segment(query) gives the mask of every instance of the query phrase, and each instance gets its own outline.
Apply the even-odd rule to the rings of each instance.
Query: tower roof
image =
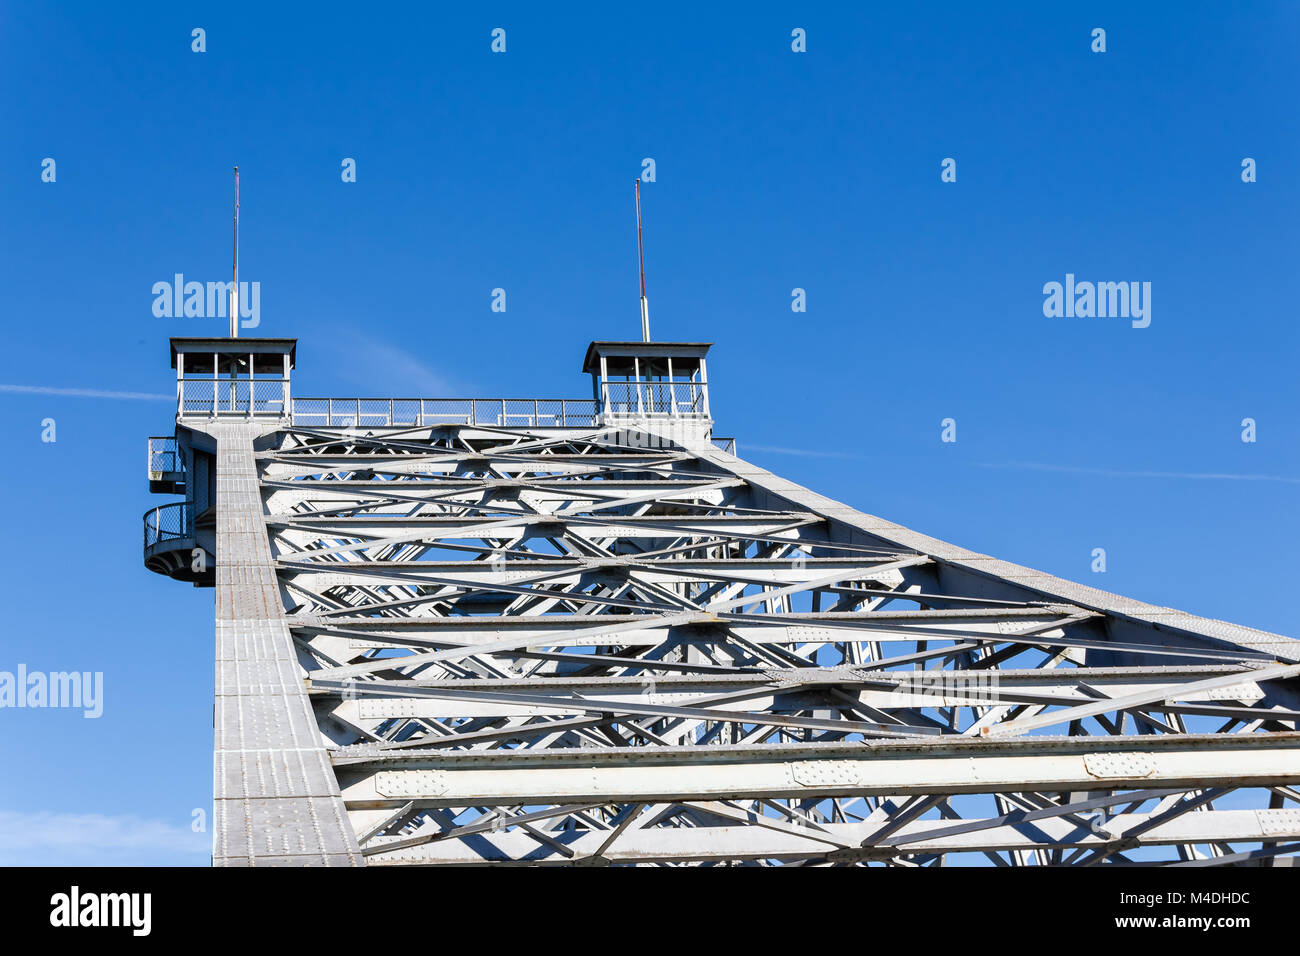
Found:
[[[582,371],[588,373],[599,373],[599,357],[622,359],[672,358],[675,363],[681,363],[682,370],[698,368],[701,361],[714,343],[685,342],[594,341],[589,344],[585,356]],[[622,374],[614,369],[621,364],[616,361],[607,363],[611,374]],[[631,365],[630,361],[624,364]]]
[[[201,356],[214,354],[243,356],[254,355],[255,372],[280,372],[282,367],[280,356],[288,354],[290,368],[294,367],[297,338],[255,338],[205,337],[171,337],[170,342],[170,360],[172,369],[176,367],[178,353],[195,356],[186,360],[186,370],[196,372],[211,371],[211,365],[207,365]],[[259,356],[274,356],[263,360]]]

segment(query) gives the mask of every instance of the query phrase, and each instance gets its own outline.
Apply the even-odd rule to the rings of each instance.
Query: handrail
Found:
[[[231,417],[244,418],[266,417],[285,418],[289,408],[289,378],[216,378],[208,376],[180,378],[177,383],[178,418],[227,418]]]
[[[602,398],[606,414],[633,415],[644,417],[707,417],[706,382],[658,381],[633,380],[629,381],[606,381],[602,383]]]
[[[178,418],[273,418],[303,426],[338,427],[422,427],[448,424],[497,427],[558,428],[595,427],[603,418],[625,416],[706,420],[708,413],[703,383],[605,383],[601,399],[469,398],[290,398],[288,379],[223,379],[186,377],[178,381]]]
[[[192,510],[188,502],[174,502],[150,508],[142,517],[144,537],[143,546],[145,550],[165,541],[193,538],[193,519]]]
[[[464,399],[378,398],[293,398],[291,405],[292,420],[299,425],[331,427],[400,426],[424,427],[430,425],[451,424],[505,427],[594,427],[598,417],[598,403],[591,399],[541,399],[519,398]]]
[[[152,436],[147,439],[147,471],[151,480],[156,476],[169,473],[183,473],[184,469],[183,459],[179,454],[175,436]]]

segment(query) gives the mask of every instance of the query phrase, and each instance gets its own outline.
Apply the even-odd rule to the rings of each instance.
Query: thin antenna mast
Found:
[[[650,342],[648,303],[646,296],[642,234],[641,207],[639,187],[640,177],[636,181],[636,197],[638,248],[641,294],[640,301],[642,336],[643,342]]]
[[[233,257],[233,279],[231,292],[230,315],[230,338],[238,338],[239,316],[239,285],[238,232],[239,210],[239,174],[238,167],[234,166],[234,234]]]

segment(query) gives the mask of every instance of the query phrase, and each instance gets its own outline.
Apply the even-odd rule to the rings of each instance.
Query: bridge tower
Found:
[[[714,437],[704,343],[592,342],[582,365],[594,382],[591,399],[292,398],[296,340],[172,338],[178,392],[174,435],[149,439],[149,490],[185,497],[144,514],[144,560],[149,569],[216,590],[215,865],[660,864],[961,865],[1286,864],[1300,851],[1300,641],[1105,593],[947,543],[825,498],[736,457],[734,442]]]

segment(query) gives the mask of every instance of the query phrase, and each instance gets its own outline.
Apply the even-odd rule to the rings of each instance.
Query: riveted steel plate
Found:
[[[793,781],[804,786],[835,786],[860,784],[863,780],[861,766],[856,761],[833,760],[797,761],[789,764]]]
[[[1300,834],[1300,809],[1268,809],[1255,811],[1262,833],[1267,836],[1291,836]]]
[[[1084,755],[1085,770],[1092,776],[1103,779],[1145,777],[1155,772],[1155,763],[1150,755],[1138,753],[1098,753]]]
[[[438,796],[444,794],[447,789],[446,771],[437,770],[412,770],[396,772],[383,772],[376,774],[375,789],[381,796],[401,797]]]

